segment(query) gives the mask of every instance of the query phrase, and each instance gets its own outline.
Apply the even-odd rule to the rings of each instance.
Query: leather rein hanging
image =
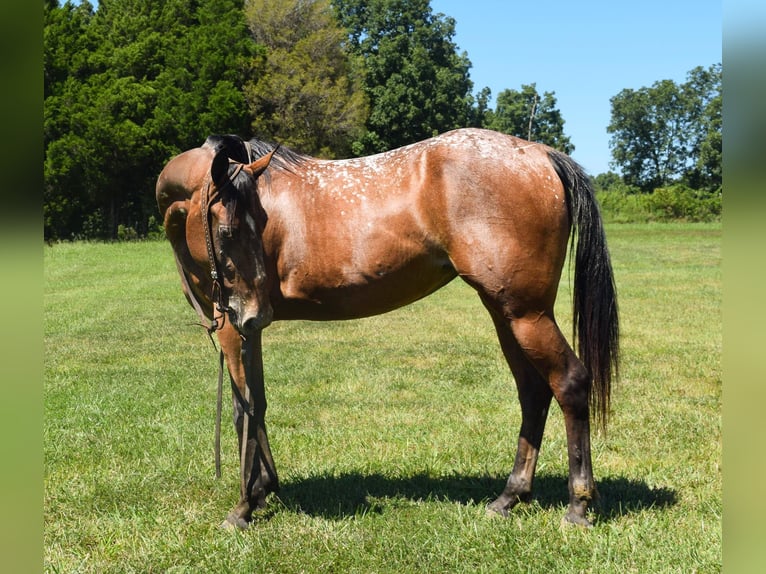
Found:
[[[210,208],[219,193],[211,197],[210,192],[212,177],[208,175],[200,193],[200,210],[212,282],[211,300],[212,304],[212,318],[209,323],[200,303],[191,287],[188,277],[176,255],[176,264],[185,290],[191,303],[201,320],[199,324],[205,329],[214,348],[216,347],[212,334],[223,328],[228,308],[224,305],[221,278],[215,256],[212,232],[210,226]],[[219,350],[215,431],[215,444],[214,449],[216,478],[221,478],[220,436],[222,412],[222,395],[224,360],[223,349]],[[232,178],[236,177],[243,168],[243,164],[237,163],[234,171],[220,191],[231,185]],[[251,410],[242,397],[240,391],[231,380],[232,388],[240,402],[245,406],[245,413]]]

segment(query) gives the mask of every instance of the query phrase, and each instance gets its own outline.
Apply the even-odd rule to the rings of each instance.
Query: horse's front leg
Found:
[[[230,374],[233,382],[234,421],[238,436],[240,459],[240,498],[238,504],[231,510],[223,524],[226,527],[246,528],[250,522],[254,511],[265,508],[267,495],[278,490],[279,486],[277,473],[270,449],[265,422],[266,404],[262,356],[261,333],[253,334],[243,341],[233,328],[225,332],[219,332],[219,340],[226,355]]]

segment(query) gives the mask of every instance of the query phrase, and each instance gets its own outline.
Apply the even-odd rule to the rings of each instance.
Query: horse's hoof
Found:
[[[561,519],[561,527],[567,527],[576,526],[585,529],[592,529],[593,525],[587,518],[570,513],[568,513]]]
[[[220,526],[223,530],[232,531],[237,531],[246,530],[249,526],[249,522],[240,517],[236,516],[232,514],[229,514],[226,519],[222,522]]]
[[[510,515],[508,509],[494,503],[489,503],[486,508],[486,515],[492,517],[499,517],[506,518]]]

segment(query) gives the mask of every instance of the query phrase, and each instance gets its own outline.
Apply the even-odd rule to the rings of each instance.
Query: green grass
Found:
[[[601,496],[601,511],[592,531],[560,527],[566,504],[566,445],[561,412],[552,408],[539,464],[534,502],[514,509],[509,520],[485,516],[484,505],[501,491],[512,464],[520,418],[515,389],[496,342],[490,320],[470,288],[457,281],[427,299],[393,313],[352,323],[274,323],[264,334],[270,435],[283,489],[248,531],[233,534],[217,527],[238,495],[238,465],[230,416],[224,420],[222,480],[214,479],[213,454],[216,354],[182,295],[167,243],[63,244],[45,248],[45,420],[44,564],[47,572],[392,572],[718,572],[721,568],[721,290],[721,224],[610,225],[607,230],[619,290],[622,326],[622,379],[613,396],[614,410],[607,435],[593,437],[594,466]],[[558,315],[565,333],[571,332],[567,273],[561,283]]]

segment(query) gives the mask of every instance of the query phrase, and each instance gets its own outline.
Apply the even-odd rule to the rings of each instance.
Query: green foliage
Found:
[[[84,80],[91,72],[92,68],[89,62],[90,56],[97,46],[97,39],[86,32],[93,17],[93,7],[87,0],[77,5],[68,2],[60,8],[55,0],[50,0],[44,4],[45,24],[43,32],[44,98],[56,93],[68,79]]]
[[[649,193],[642,193],[619,181],[607,189],[596,184],[597,196],[605,221],[615,223],[663,222],[672,221],[703,222],[720,221],[722,212],[722,195],[719,191],[711,192],[696,190],[680,183],[656,189]]]
[[[209,133],[234,132],[245,133],[250,125],[241,86],[250,74],[256,47],[247,33],[240,2],[233,0],[102,0],[94,13],[90,4],[56,6],[49,2],[45,8],[44,49],[45,104],[44,129],[44,232],[46,240],[82,237],[117,238],[120,224],[144,236],[148,231],[148,218],[156,212],[153,190],[157,174],[172,155],[201,143]]]
[[[616,181],[616,174],[603,174],[594,179],[606,217],[613,221],[666,221],[675,219],[687,221],[720,221],[722,207],[721,146],[722,69],[719,63],[707,69],[698,67],[689,72],[686,83],[678,85],[669,80],[658,81],[650,88],[624,90],[612,99],[612,119],[607,131],[613,134],[611,141],[614,164],[622,169],[622,181]]]
[[[537,91],[535,83],[528,85],[522,85],[521,91],[509,89],[504,90],[498,94],[495,110],[486,112],[483,123],[484,127],[533,141],[543,143],[570,155],[575,149],[569,138],[563,133],[564,120],[556,106],[556,99],[553,92],[545,92],[541,98]]]
[[[684,220],[689,221],[711,221],[720,219],[722,207],[722,197],[720,192],[709,193],[692,189],[683,184],[677,184],[666,187],[659,188],[644,198],[650,211],[655,214],[658,221]]]
[[[370,104],[370,113],[366,123],[367,132],[354,143],[354,152],[358,155],[383,151],[411,143],[470,123],[473,111],[472,84],[468,73],[470,62],[466,54],[459,54],[452,39],[455,33],[455,20],[441,14],[433,15],[429,0],[333,0],[342,25],[350,32],[350,50],[364,61],[364,89]]]
[[[683,136],[685,132],[683,105],[678,87],[670,79],[657,83],[651,88],[643,88],[639,90],[625,89],[611,99],[612,107],[612,119],[607,132],[616,134],[611,140],[614,163],[620,166],[627,183],[648,190],[671,181],[673,177],[681,172],[686,160]]]
[[[690,137],[694,143],[693,148],[695,163],[687,172],[686,179],[691,187],[713,191],[722,187],[722,67],[719,63],[707,69],[698,66],[689,73],[687,82],[684,86],[687,99],[690,103]]]
[[[686,83],[679,85],[670,80],[657,81],[652,87],[637,90],[625,89],[611,99],[611,122],[606,130],[613,135],[610,141],[615,166],[620,167],[626,183],[646,191],[680,182],[711,191],[721,187],[721,139],[722,69],[720,64],[705,70],[699,66],[690,72]]]
[[[626,185],[621,177],[616,172],[609,172],[603,173],[591,178],[594,188],[597,192],[608,191],[636,192],[639,190],[627,191],[631,188]]]
[[[368,111],[364,93],[361,87],[361,62],[346,52],[346,32],[338,25],[329,0],[248,0],[244,11],[255,41],[267,47],[266,60],[258,76],[246,85],[245,91],[252,119],[252,131],[260,137],[275,140],[309,154],[324,157],[344,157],[351,154],[351,143],[362,135]]]

